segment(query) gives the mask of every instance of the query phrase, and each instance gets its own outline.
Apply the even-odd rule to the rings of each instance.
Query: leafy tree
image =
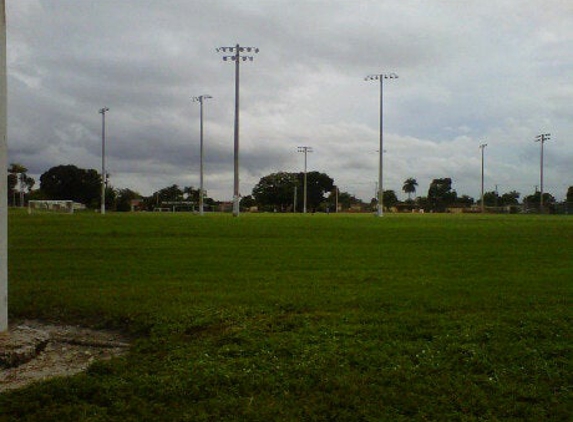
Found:
[[[41,175],[40,180],[40,189],[47,199],[60,199],[71,200],[85,204],[86,206],[94,208],[98,206],[101,200],[101,186],[102,180],[100,175],[96,170],[92,169],[87,170],[79,168],[73,165],[62,165],[53,167]]]
[[[182,191],[184,195],[185,199],[185,200],[190,201],[197,203],[199,203],[200,195],[200,189],[196,189],[191,186],[187,187],[184,187]],[[204,191],[204,195],[206,195],[206,191]]]
[[[28,193],[30,193],[32,189],[35,184],[35,179],[31,177],[26,174],[22,174],[21,177],[21,182],[24,186],[24,190]]]
[[[116,209],[117,211],[121,211],[123,212],[131,210],[131,201],[133,200],[142,198],[142,196],[137,192],[131,190],[127,188],[117,190]]]
[[[507,193],[502,194],[500,200],[500,206],[518,205],[519,201],[520,193],[516,191],[512,191]]]
[[[385,208],[389,208],[394,206],[398,203],[398,199],[396,194],[394,190],[384,190],[383,195],[383,205]]]
[[[212,207],[218,204],[218,201],[215,201],[213,198],[209,197],[205,197],[204,200],[204,205],[206,206],[210,206]]]
[[[258,206],[265,210],[271,210],[276,209],[281,211],[285,211],[293,204],[295,188],[298,184],[297,177],[295,173],[278,172],[262,177],[252,191],[252,196]],[[297,193],[299,197],[303,195],[302,189],[298,189]]]
[[[18,178],[16,174],[9,173],[7,176],[7,180],[8,188],[7,186],[8,203],[12,205],[15,205],[15,198],[17,190],[16,191],[17,182]]]
[[[248,195],[243,197],[240,199],[240,208],[243,209],[247,209],[247,210],[252,207],[256,206],[256,202],[252,195]]]
[[[385,209],[395,206],[399,202],[394,190],[383,190],[383,205]],[[377,201],[378,194],[376,197],[372,198],[369,204],[370,210],[376,211],[378,206],[378,199]]]
[[[157,196],[160,204],[164,202],[175,202],[184,200],[184,194],[183,190],[181,190],[177,184],[173,184],[173,185],[163,188],[153,194],[154,197]]]
[[[461,205],[468,207],[472,206],[475,202],[474,198],[471,197],[467,195],[462,195],[462,196],[458,198],[456,202]]]
[[[408,194],[408,200],[411,200],[411,194],[415,193],[416,192],[416,188],[418,184],[415,178],[411,178],[406,179],[403,185],[402,190],[406,193]]]
[[[449,206],[455,202],[457,198],[457,194],[455,190],[452,190],[452,182],[451,178],[442,178],[440,179],[434,179],[430,185],[429,188],[427,197],[430,204],[431,209],[435,211],[442,212]]]
[[[420,196],[415,199],[415,203],[419,208],[424,210],[426,211],[431,209],[431,205],[430,202],[427,197]]]
[[[257,204],[262,209],[269,210],[288,211],[292,206],[294,198],[295,186],[297,189],[297,210],[302,210],[304,201],[304,173],[298,173],[278,172],[263,177],[253,189],[252,194]],[[333,179],[326,174],[314,171],[307,173],[307,210],[317,210],[325,198],[325,194],[333,190]]]
[[[363,205],[363,202],[354,195],[350,193],[346,192],[338,192],[338,205],[340,210],[347,210],[356,205]],[[327,200],[327,205],[330,210],[335,211],[336,205],[336,188],[331,191],[329,196]]]
[[[48,199],[46,195],[39,189],[32,189],[29,193],[28,195],[28,199],[31,200],[39,200]]]
[[[370,211],[376,211],[377,209],[378,200],[377,199],[377,194],[376,197],[372,197],[368,205]]]
[[[533,194],[525,197],[523,201],[526,205],[531,206],[540,206],[541,198],[541,191],[537,191]],[[543,194],[543,204],[546,205],[551,205],[556,203],[555,198],[550,194],[546,192],[544,193]]]
[[[105,198],[106,210],[116,210],[117,204],[117,191],[110,185],[106,184],[105,191]]]
[[[497,192],[493,191],[489,192],[485,192],[484,195],[484,205],[486,206],[495,207],[493,206],[498,206],[500,202],[500,198]],[[481,201],[480,199],[480,203],[481,205]]]
[[[567,191],[566,196],[566,201],[565,205],[566,213],[573,213],[573,186],[570,186]]]
[[[144,207],[149,210],[153,210],[154,208],[158,207],[167,202],[182,202],[186,201],[198,203],[199,197],[199,190],[192,187],[185,187],[182,189],[176,184],[163,188],[153,193],[151,196],[143,198]],[[210,198],[204,198],[204,204],[211,206],[216,203]]]
[[[325,199],[325,195],[330,192],[331,192],[334,186],[334,180],[324,173],[315,171],[307,173],[307,210],[311,211],[318,209],[320,205]],[[297,174],[299,191],[297,198],[297,210],[302,210],[304,198],[303,194],[304,180],[304,172],[302,172]]]
[[[11,163],[9,168],[8,169],[8,173],[11,174],[18,174],[25,173],[29,170],[26,167],[21,164],[17,163]]]

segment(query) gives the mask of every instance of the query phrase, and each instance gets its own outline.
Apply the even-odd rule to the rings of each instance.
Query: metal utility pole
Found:
[[[540,142],[541,146],[540,165],[540,211],[542,214],[544,205],[543,204],[543,195],[544,191],[543,184],[544,157],[544,150],[543,146],[545,141],[550,140],[550,133],[542,134],[537,136],[535,142]]]
[[[200,106],[200,180],[199,203],[199,213],[202,217],[204,214],[204,185],[203,181],[204,167],[204,155],[203,132],[203,100],[213,98],[209,95],[202,95],[198,97],[193,97],[193,102],[199,102]]]
[[[484,198],[484,151],[487,144],[483,143],[479,147],[481,150],[481,213],[485,213]]]
[[[379,162],[378,199],[377,216],[382,217],[383,215],[383,144],[383,79],[397,79],[398,75],[394,73],[389,73],[387,74],[374,74],[366,76],[365,79],[367,81],[376,80],[380,80],[380,131],[379,138],[380,136],[379,157]]]
[[[4,179],[0,184],[0,333],[8,331],[8,261],[7,257],[8,253],[8,226],[7,185]],[[6,50],[6,27],[5,0],[0,0],[0,173],[4,178],[7,172],[7,105]]]
[[[242,47],[238,44],[233,47],[219,47],[215,51],[225,53],[227,52],[235,54],[227,56],[223,56],[224,61],[230,60],[235,62],[235,109],[234,132],[234,181],[233,204],[233,216],[238,218],[239,214],[240,193],[239,190],[239,74],[240,61],[253,61],[254,57],[251,53],[255,54],[259,52],[259,49],[255,47]],[[243,53],[246,53],[250,55],[245,55]]]
[[[303,196],[304,194],[303,201],[303,213],[307,214],[307,153],[312,153],[313,151],[312,147],[306,146],[299,146],[298,148],[298,152],[300,153],[304,153],[304,189]]]
[[[105,168],[105,139],[106,135],[105,128],[105,115],[108,110],[109,112],[109,107],[104,107],[99,110],[100,115],[102,113],[102,174],[101,172],[102,177],[101,198],[101,214],[104,215],[106,210],[105,205],[105,193],[107,185],[107,176]]]

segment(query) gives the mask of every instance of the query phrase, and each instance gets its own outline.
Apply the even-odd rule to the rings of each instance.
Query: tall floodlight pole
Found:
[[[204,155],[203,132],[203,100],[213,98],[209,95],[202,95],[198,97],[193,97],[193,101],[200,103],[200,180],[199,203],[199,213],[202,217],[204,214],[204,180],[203,176],[204,172]]]
[[[387,74],[374,74],[366,76],[365,79],[367,81],[378,80],[380,83],[380,129],[379,138],[380,136],[379,144],[380,142],[379,151],[379,160],[378,195],[378,199],[377,216],[382,217],[383,215],[383,151],[384,153],[383,144],[383,83],[384,79],[397,79],[398,75],[395,73],[389,73]]]
[[[109,112],[109,107],[104,107],[99,110],[100,115],[102,113],[102,172],[101,201],[101,214],[104,215],[106,210],[105,207],[105,194],[107,182],[107,177],[105,167],[105,115],[108,110]]]
[[[543,181],[544,159],[543,146],[545,141],[550,140],[550,133],[542,134],[537,136],[535,142],[540,142],[541,146],[540,163],[540,212],[543,212],[543,192],[544,194]]]
[[[303,213],[307,214],[307,154],[313,152],[312,147],[306,146],[299,146],[298,148],[298,152],[300,153],[304,153],[304,176],[303,197]]]
[[[6,332],[8,329],[8,262],[7,258],[8,250],[8,230],[7,223],[8,219],[7,192],[7,186],[5,179],[0,182],[0,332]],[[7,91],[6,68],[6,27],[5,0],[0,0],[0,173],[4,178],[7,172]]]
[[[479,147],[481,150],[481,212],[483,213],[485,212],[484,199],[484,151],[487,144],[483,143]]]
[[[235,54],[227,56],[223,56],[224,61],[230,60],[235,62],[235,108],[234,131],[234,181],[233,204],[233,216],[238,218],[239,214],[240,193],[239,190],[239,75],[240,61],[253,61],[254,56],[250,55],[251,53],[255,54],[259,52],[259,49],[255,47],[242,47],[238,44],[233,47],[219,47],[215,51],[225,53],[227,52]],[[247,53],[248,55],[242,54]]]

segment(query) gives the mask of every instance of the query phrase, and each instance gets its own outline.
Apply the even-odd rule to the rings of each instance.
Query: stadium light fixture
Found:
[[[202,95],[197,97],[193,97],[193,102],[198,102],[200,105],[200,180],[199,203],[199,213],[202,217],[204,214],[204,186],[203,182],[204,166],[204,155],[203,132],[203,103],[205,99],[209,99],[213,98],[209,95]]]
[[[247,56],[241,55],[247,48],[247,52],[250,53],[249,48],[255,53],[259,53],[259,49],[255,47],[241,47],[238,43],[233,47],[218,47],[215,51],[225,53],[227,52],[235,54],[227,56],[223,56],[223,60],[226,61],[231,60],[235,62],[235,108],[234,131],[234,179],[233,202],[233,216],[238,218],[239,214],[240,197],[239,186],[239,89],[240,61],[254,60],[252,55]]]
[[[308,153],[312,153],[313,151],[312,147],[308,146],[299,146],[296,150],[300,153],[304,153],[304,179],[303,206],[303,213],[307,214],[307,155]]]
[[[380,142],[379,151],[379,164],[378,197],[377,216],[382,217],[383,215],[383,150],[384,152],[383,143],[383,81],[386,79],[397,79],[398,75],[395,73],[385,73],[381,74],[372,74],[365,77],[365,81],[380,81],[380,123],[379,144]]]
[[[546,134],[541,134],[537,136],[535,142],[540,142],[541,146],[540,163],[540,212],[543,212],[544,204],[543,206],[544,180],[544,150],[543,145],[544,147],[544,142],[550,140],[551,133],[544,133]]]

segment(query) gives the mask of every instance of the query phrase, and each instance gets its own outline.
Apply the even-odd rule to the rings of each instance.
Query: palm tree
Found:
[[[200,190],[196,189],[191,186],[187,187],[184,187],[182,191],[188,201],[199,201],[200,194]],[[204,194],[205,196],[205,191]]]
[[[416,192],[416,186],[418,186],[416,179],[410,177],[406,180],[405,181],[402,190],[406,193],[408,194],[408,200],[411,200],[411,194]]]
[[[8,168],[8,172],[12,177],[13,182],[14,186],[12,193],[13,193],[13,206],[17,205],[16,204],[16,194],[17,192],[16,185],[19,184],[20,198],[20,206],[23,207],[24,187],[25,183],[24,182],[24,178],[27,177],[26,172],[29,170],[21,164],[17,163],[11,163],[10,167]]]

